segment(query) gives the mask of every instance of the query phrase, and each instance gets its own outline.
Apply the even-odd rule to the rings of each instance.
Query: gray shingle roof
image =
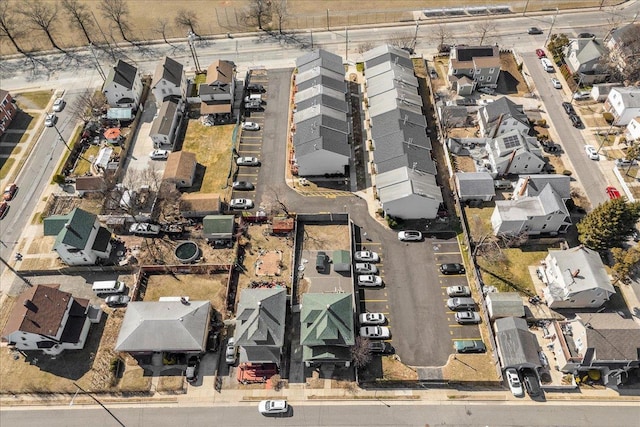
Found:
[[[582,320],[583,324],[589,325],[586,328],[586,340],[585,347],[595,349],[595,360],[602,361],[638,361],[640,358],[640,327],[633,319],[621,317],[618,313],[581,313],[577,314]]]
[[[316,66],[302,73],[298,73],[295,77],[295,81],[297,85],[301,84],[301,83],[316,79],[321,76],[333,79],[339,81],[345,81],[345,75],[344,70],[341,72],[336,72],[332,70]]]
[[[306,120],[300,121],[296,123],[296,135],[299,135],[300,140],[308,140],[313,138],[308,135],[313,134],[316,128],[323,126],[347,134],[349,130],[347,122],[336,118],[332,116],[320,114],[316,116],[310,117]]]
[[[570,198],[570,177],[565,175],[555,174],[535,174],[533,175],[520,175],[518,181],[515,186],[513,194],[515,198],[521,197],[520,194],[522,188],[526,183],[526,187],[522,196],[537,196],[548,183],[551,186],[561,198],[566,199]]]
[[[415,76],[413,66],[407,67],[397,63],[383,62],[373,67],[367,68],[365,77],[367,81],[380,75],[385,75],[389,73],[395,78],[401,79],[406,82],[418,87],[418,82]]]
[[[160,80],[164,79],[178,87],[180,87],[182,82],[182,78],[183,66],[182,64],[167,56],[164,60],[164,62],[157,65],[155,73],[153,79],[153,86],[155,87]]]
[[[158,352],[162,351],[175,352],[204,352],[206,348],[206,340],[208,332],[211,305],[210,301],[191,301],[185,304],[179,301],[158,301],[150,302],[136,301],[129,303],[120,330],[115,347],[115,351],[136,352]]]
[[[339,73],[344,73],[345,69],[343,64],[342,57],[322,49],[318,49],[311,52],[296,59],[296,67],[298,68],[298,72],[304,72],[314,67],[319,66],[332,70]]]
[[[178,110],[178,100],[174,99],[169,99],[163,102],[157,116],[154,120],[149,135],[169,135],[171,131],[171,127]]]
[[[294,137],[294,144],[296,151],[296,156],[300,158],[307,154],[317,150],[325,150],[346,156],[350,156],[351,150],[348,141],[347,135],[341,132],[322,126],[317,127],[312,133],[310,126],[301,133],[298,128]]]
[[[488,104],[480,109],[479,114],[480,120],[482,120],[486,130],[489,129],[492,123],[498,120],[502,116],[503,119],[510,117],[524,124],[528,125],[528,117],[524,112],[523,105],[516,104],[506,97],[502,97]]]
[[[521,318],[510,317],[496,319],[494,325],[496,333],[496,340],[503,367],[526,367],[537,368],[541,367],[540,358],[538,354],[540,347],[534,334],[529,331],[526,320]]]
[[[363,56],[365,63],[365,69],[371,68],[384,62],[389,62],[400,65],[406,68],[413,68],[413,64],[410,58],[409,53],[401,49],[388,45],[381,45],[364,53]]]
[[[320,75],[312,79],[307,80],[303,82],[297,82],[297,90],[302,91],[317,85],[322,85],[341,92],[346,93],[347,91],[347,86],[344,80],[333,79],[335,78],[325,75]]]
[[[346,121],[347,117],[346,113],[320,104],[316,104],[304,109],[298,110],[294,113],[294,123],[298,123],[303,122],[312,118],[326,115],[333,118],[337,120]]]
[[[337,99],[334,97],[324,94],[318,94],[318,95],[296,102],[296,106],[299,110],[303,110],[314,106],[315,105],[321,105],[343,112],[347,113],[349,110],[347,102],[343,99]]]
[[[437,185],[434,174],[429,173],[425,173],[405,167],[401,167],[377,175],[376,183],[381,203],[386,203],[403,198],[410,195],[417,195],[443,203],[441,188]]]
[[[115,67],[111,69],[109,73],[105,82],[105,86],[112,82],[112,81],[128,89],[132,89],[134,84],[137,73],[137,68],[122,60],[118,60],[118,61]]]
[[[549,250],[549,255],[554,258],[559,272],[562,272],[565,284],[568,284],[569,292],[573,293],[597,288],[601,288],[613,294],[615,291],[607,274],[602,261],[598,253],[581,245],[567,250]],[[579,270],[579,274],[573,277],[571,273]]]
[[[244,289],[240,296],[237,312],[235,337],[237,345],[244,346],[261,346],[282,347],[284,342],[286,304],[286,288],[270,288],[268,289]]]
[[[495,196],[495,190],[493,178],[488,172],[469,172],[465,173],[455,173],[458,189],[458,194],[462,197],[472,197],[476,196],[478,197],[490,195],[491,196]]]

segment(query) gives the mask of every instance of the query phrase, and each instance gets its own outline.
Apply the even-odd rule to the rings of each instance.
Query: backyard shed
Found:
[[[499,292],[494,292],[492,293],[488,293],[486,298],[488,311],[490,319],[493,320],[504,317],[524,317],[525,315],[524,304],[519,294],[514,292],[507,292],[503,293]]]
[[[233,238],[234,224],[235,217],[232,215],[208,215],[203,218],[203,227],[202,232],[204,237],[209,240],[230,240]]]
[[[334,271],[339,272],[350,272],[351,266],[351,256],[349,251],[343,250],[334,250],[332,259]]]

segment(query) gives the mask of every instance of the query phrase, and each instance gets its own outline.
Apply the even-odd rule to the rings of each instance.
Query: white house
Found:
[[[158,114],[154,120],[150,130],[150,136],[153,142],[154,148],[165,148],[172,149],[173,147],[175,132],[180,122],[182,115],[182,108],[183,104],[181,98],[169,98],[163,102]]]
[[[157,105],[161,106],[163,102],[172,97],[178,98],[184,100],[186,97],[187,83],[183,65],[169,57],[165,57],[163,62],[157,65],[153,78],[151,90],[156,100]]]
[[[545,163],[543,157],[542,151],[536,138],[527,136],[517,130],[512,130],[501,135],[489,141],[485,148],[488,155],[488,162],[483,165],[494,178],[501,175],[514,174],[538,173],[542,171]]]
[[[628,141],[640,141],[640,115],[630,120],[629,124],[627,126],[626,132],[625,136]]]
[[[225,117],[230,117],[233,109],[234,98],[236,83],[235,75],[236,71],[234,62],[217,59],[209,66],[206,76],[206,81],[199,86],[199,94],[201,101],[201,114]]]
[[[628,71],[638,69],[640,64],[640,58],[638,54],[638,48],[640,45],[640,39],[638,35],[640,31],[640,23],[635,22],[630,24],[622,26],[612,32],[610,37],[606,45],[610,52],[610,58],[616,65],[619,71],[624,74]]]
[[[469,94],[477,87],[487,87],[496,88],[501,69],[500,55],[498,46],[473,46],[459,45],[451,48],[448,75],[448,79],[453,88],[461,95]]]
[[[607,67],[603,64],[603,60],[608,54],[608,50],[604,45],[601,39],[587,38],[572,39],[564,49],[566,63],[570,72],[580,79],[583,85],[591,85],[594,83],[603,81],[608,76]]]
[[[96,215],[85,211],[79,208],[74,208],[69,214],[48,216],[44,221],[44,236],[57,236],[52,249],[57,252],[62,261],[71,266],[88,265],[94,265],[100,260],[108,259],[112,251],[111,238],[111,232],[100,224]]]
[[[440,205],[443,201],[441,190],[437,184],[434,175],[405,167],[401,167],[376,175],[376,190],[385,215],[406,219],[419,218],[435,218]]]
[[[110,107],[129,108],[136,109],[140,102],[143,90],[143,86],[140,73],[136,67],[122,60],[118,60],[117,65],[110,70],[104,83],[102,91]]]
[[[100,323],[102,312],[99,306],[91,306],[88,299],[74,298],[71,293],[59,291],[59,285],[37,285],[27,289],[21,294],[17,298],[2,334],[2,339],[15,349],[23,351],[37,350],[49,355],[57,355],[66,350],[78,350],[83,348],[92,323]]]
[[[634,118],[640,116],[640,87],[621,87],[617,88],[612,88],[604,105],[605,110],[613,114],[614,118],[614,125],[619,126],[626,126]]]
[[[527,134],[530,129],[529,119],[525,113],[523,105],[516,104],[506,97],[502,97],[488,104],[479,109],[477,114],[480,133],[481,136],[494,138],[512,130],[516,130],[520,133]]]
[[[580,246],[565,250],[550,250],[541,268],[542,280],[547,286],[543,291],[545,301],[550,308],[597,308],[603,305],[615,292],[603,263],[598,253],[583,246]]]

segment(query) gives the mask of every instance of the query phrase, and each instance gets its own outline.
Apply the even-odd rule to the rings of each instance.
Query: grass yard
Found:
[[[79,159],[77,163],[73,173],[78,176],[81,176],[90,171],[90,167],[91,165],[89,160],[93,157],[94,160],[99,152],[101,147],[96,145],[92,145],[82,154],[82,158]]]
[[[44,91],[40,91],[26,92],[17,93],[14,97],[19,108],[25,110],[42,110],[46,109],[53,95],[54,91],[52,90],[48,90]]]
[[[190,300],[195,301],[199,301],[210,300],[213,307],[219,312],[225,312],[224,296],[225,298],[227,276],[222,274],[202,275],[190,274],[188,275],[178,274],[174,276],[166,274],[149,276],[147,287],[143,299],[145,301],[157,301],[160,297],[175,296],[189,296]]]
[[[221,197],[231,193],[231,189],[227,186],[230,167],[237,168],[233,163],[231,151],[232,147],[232,143],[231,139],[235,125],[213,126],[206,127],[198,120],[190,120],[188,126],[184,140],[182,150],[195,153],[198,163],[204,167],[204,174],[201,178],[201,184],[199,192],[221,194]]]
[[[494,286],[501,292],[521,292],[527,294],[535,294],[535,290],[533,282],[529,273],[528,266],[537,264],[545,258],[548,253],[546,247],[523,247],[519,248],[510,248],[502,249],[503,259],[493,259],[489,260],[479,256],[477,259],[482,275],[482,279],[486,286]]]
[[[305,234],[303,246],[305,250],[350,250],[349,240],[350,236],[349,226],[345,225],[305,225],[304,230]]]
[[[472,382],[494,382],[499,380],[496,371],[494,362],[491,357],[491,353],[488,352],[483,354],[457,354],[450,356],[448,363],[443,368],[443,377],[452,382],[460,381],[465,383]]]

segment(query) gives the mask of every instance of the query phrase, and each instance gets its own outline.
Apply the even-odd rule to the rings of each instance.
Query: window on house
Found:
[[[492,80],[492,76],[488,76],[487,78],[487,82],[490,82]]]
[[[480,69],[476,69],[475,71],[476,73],[480,73],[482,71]]]
[[[546,229],[547,225],[548,224],[543,224],[542,228],[543,230]]]
[[[593,301],[592,299],[590,303],[593,304],[597,301],[594,299]]]
[[[484,79],[484,76],[479,76],[478,80],[481,81],[485,80]]]
[[[495,69],[494,68],[490,68],[490,71],[489,71],[492,75],[495,71]]]
[[[549,221],[553,218],[551,217],[553,216],[549,215],[546,220]]]
[[[528,168],[528,164],[525,164],[524,169],[527,169]]]

